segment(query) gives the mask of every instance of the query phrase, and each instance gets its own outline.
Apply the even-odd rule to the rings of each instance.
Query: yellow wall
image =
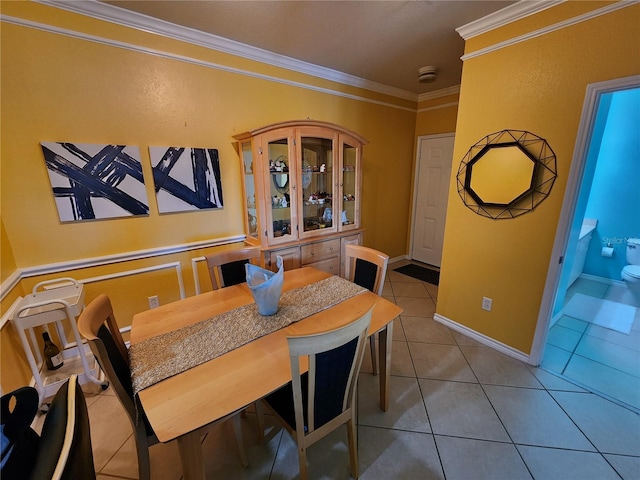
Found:
[[[459,94],[453,94],[418,102],[418,111],[416,117],[416,127],[415,136],[431,135],[455,132],[458,108]]]
[[[30,2],[2,2],[2,14],[132,45],[133,50],[4,22],[1,29],[1,128],[2,282],[17,270],[37,270],[44,265],[86,260],[243,234],[240,168],[233,135],[276,122],[308,118],[336,123],[361,135],[369,141],[364,150],[362,224],[365,229],[364,243],[396,257],[405,254],[405,238],[396,232],[407,232],[415,122],[415,102],[354,88],[96,20]],[[135,145],[140,149],[150,207],[150,216],[63,224],[59,220],[39,142],[44,141],[67,141],[77,143],[111,143]],[[224,209],[159,216],[152,186],[148,146],[216,147],[220,154]],[[161,303],[171,300],[176,293],[175,277],[165,272],[88,284],[87,301],[101,291],[117,297],[119,324],[126,327],[135,312],[146,308],[148,295],[159,294]],[[190,259],[204,253],[205,249],[25,278],[1,302],[3,314],[16,297],[44,278],[68,276],[83,279],[174,261],[181,262],[187,295],[194,294]],[[2,386],[5,392],[27,381],[24,359],[10,324],[2,330]],[[246,70],[363,98],[354,99],[215,68],[215,65]],[[187,57],[205,65],[144,53],[138,47]]]
[[[577,133],[586,87],[591,83],[640,74],[640,4],[632,6],[464,61],[454,153],[454,173],[469,147],[487,135],[504,129],[527,130],[545,139],[556,153],[558,177],[549,197],[532,212],[510,220],[492,220],[475,214],[463,204],[455,187],[455,174],[451,182],[437,310],[438,314],[525,353],[530,352]],[[549,25],[557,21],[557,14],[551,9],[539,14],[529,22],[521,19],[518,32],[510,31],[510,36],[522,35],[540,27],[541,17]],[[481,309],[482,296],[493,298],[493,309],[490,313]],[[469,45],[487,46],[479,39],[468,43],[465,55],[475,51]],[[601,2],[594,2],[594,8],[602,6]]]
[[[1,217],[0,215],[0,282],[5,281],[9,276],[15,272],[16,266],[12,248]]]
[[[459,97],[457,93],[419,101],[418,104],[416,117],[415,136],[416,140],[414,145],[412,173],[415,172],[418,146],[417,138],[421,136],[444,134],[455,132]],[[409,203],[409,217],[406,239],[406,252],[410,252],[411,247],[410,242],[412,225],[411,221],[413,214],[413,204]],[[412,180],[411,187],[411,197],[413,200],[414,190],[414,185]]]
[[[339,124],[359,133],[370,141],[364,152],[364,189],[372,194],[363,206],[363,226],[368,229],[366,242],[394,256],[404,253],[404,242],[388,237],[384,231],[405,231],[406,221],[388,204],[389,195],[405,204],[407,179],[405,173],[411,162],[415,116],[413,112],[334,96],[277,83],[23,27],[4,24],[2,31],[2,132],[4,141],[2,145],[3,169],[2,187],[3,220],[14,251],[16,264],[21,267],[194,241],[243,233],[239,162],[232,144],[232,135],[278,121],[309,117]],[[214,147],[219,149],[225,205],[223,210],[166,215],[157,215],[151,181],[146,185],[152,212],[148,217],[65,224],[59,222],[40,148],[39,141],[69,141],[79,143],[113,142],[139,146],[145,177],[150,178],[149,145]],[[208,51],[188,52],[210,62]]]

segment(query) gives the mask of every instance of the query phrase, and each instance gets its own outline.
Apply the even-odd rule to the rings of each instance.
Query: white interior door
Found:
[[[419,137],[418,154],[415,177],[414,199],[411,258],[421,262],[439,267],[441,263],[448,196],[453,156],[454,134],[447,135]]]

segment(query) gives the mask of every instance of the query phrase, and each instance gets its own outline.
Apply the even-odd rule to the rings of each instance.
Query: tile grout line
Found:
[[[469,368],[473,373],[486,399],[501,425],[510,441],[510,443],[514,448],[530,476],[533,480],[535,478],[529,466],[522,455],[522,454],[511,434],[504,423],[503,419],[501,418],[486,391],[485,386],[479,379],[476,373],[473,369],[463,349],[458,344],[458,347]]]
[[[577,423],[569,413],[564,408],[556,398],[544,387],[548,394],[563,412],[571,421],[578,430],[584,437],[593,447],[597,453],[613,470],[622,480],[624,480],[623,478],[600,450],[595,444]],[[590,395],[594,395],[593,393],[589,393]]]
[[[444,467],[444,463],[440,452],[440,448],[436,440],[436,436],[426,403],[425,396],[420,383],[420,378],[418,377],[414,359],[408,344],[409,342],[406,336],[406,331],[405,334],[405,341],[407,344],[407,349],[415,377],[416,383],[422,399],[422,403],[426,416],[432,438],[444,480],[448,479],[447,478],[447,474]],[[426,292],[430,295],[428,291]]]

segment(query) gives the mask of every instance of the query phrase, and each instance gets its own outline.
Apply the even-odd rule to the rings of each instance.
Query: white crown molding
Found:
[[[153,49],[71,30],[61,28],[24,19],[0,14],[0,21],[25,27],[32,28],[47,32],[119,48],[187,63],[204,67],[264,80],[336,96],[416,113],[416,109],[352,94],[308,84],[257,73],[249,70],[245,70],[205,61],[199,59]],[[413,94],[414,100],[418,99],[417,95]]]
[[[580,23],[639,3],[640,0],[623,0],[610,4],[606,6],[560,22],[548,26],[508,40],[486,47],[462,56],[461,59],[464,61],[519,43]]]
[[[450,95],[459,94],[460,92],[460,85],[453,86],[425,93],[419,95],[418,102],[439,98]]]
[[[375,104],[406,111],[415,112],[416,108],[405,107],[387,102],[375,100],[369,98],[320,87],[304,83],[287,80],[281,78],[257,73],[252,71],[235,68],[190,57],[175,54],[127,43],[56,27],[19,18],[0,14],[0,21],[26,27],[79,39],[93,42],[165,58],[219,70],[283,84],[332,95]]]
[[[447,108],[459,105],[459,102],[455,101],[457,102],[449,102],[447,103],[434,106],[418,109],[417,113],[421,113],[429,111],[438,110],[440,109]]]
[[[218,36],[174,24],[94,0],[75,1],[71,0],[33,0],[38,3],[146,32],[155,34],[248,59],[342,84],[365,89],[399,98],[413,101],[417,101],[417,94],[408,91],[371,81],[335,70],[302,61]]]
[[[469,39],[539,12],[564,2],[565,0],[522,0],[506,7],[484,17],[469,23],[456,29],[456,32],[465,40]]]

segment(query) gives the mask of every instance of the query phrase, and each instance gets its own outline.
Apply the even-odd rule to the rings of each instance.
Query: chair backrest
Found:
[[[133,391],[130,373],[129,356],[114,315],[111,303],[107,295],[101,293],[84,309],[78,320],[78,329],[82,337],[86,339],[101,368],[109,380],[123,406],[129,415],[131,422],[136,420],[136,410],[133,397]]]
[[[253,260],[259,259],[261,255],[260,247],[246,247],[223,251],[216,253],[205,255],[213,290],[216,290],[223,287],[235,285],[246,281],[245,264]]]
[[[33,469],[33,459],[39,450],[40,440],[38,434],[30,427],[38,412],[39,400],[38,391],[31,386],[21,387],[2,396],[0,400],[0,422],[2,426],[1,437],[2,451],[0,459],[0,478],[29,478],[30,474]]]
[[[371,318],[372,308],[343,327],[330,331],[311,335],[288,337],[292,376],[292,384],[295,416],[296,434],[300,443],[303,439],[317,430],[317,436],[324,436],[320,429],[329,431],[345,422],[350,414],[355,394],[357,379],[365,349],[368,329]],[[308,375],[300,377],[300,356],[308,356],[309,364]]]
[[[381,296],[383,290],[389,256],[381,252],[371,248],[355,244],[347,244],[345,247],[345,278]]]
[[[40,439],[41,444],[34,462],[34,469],[30,478],[34,480],[72,480],[79,479],[88,480],[96,478],[92,450],[89,419],[86,401],[75,374],[57,391],[44,422]]]

